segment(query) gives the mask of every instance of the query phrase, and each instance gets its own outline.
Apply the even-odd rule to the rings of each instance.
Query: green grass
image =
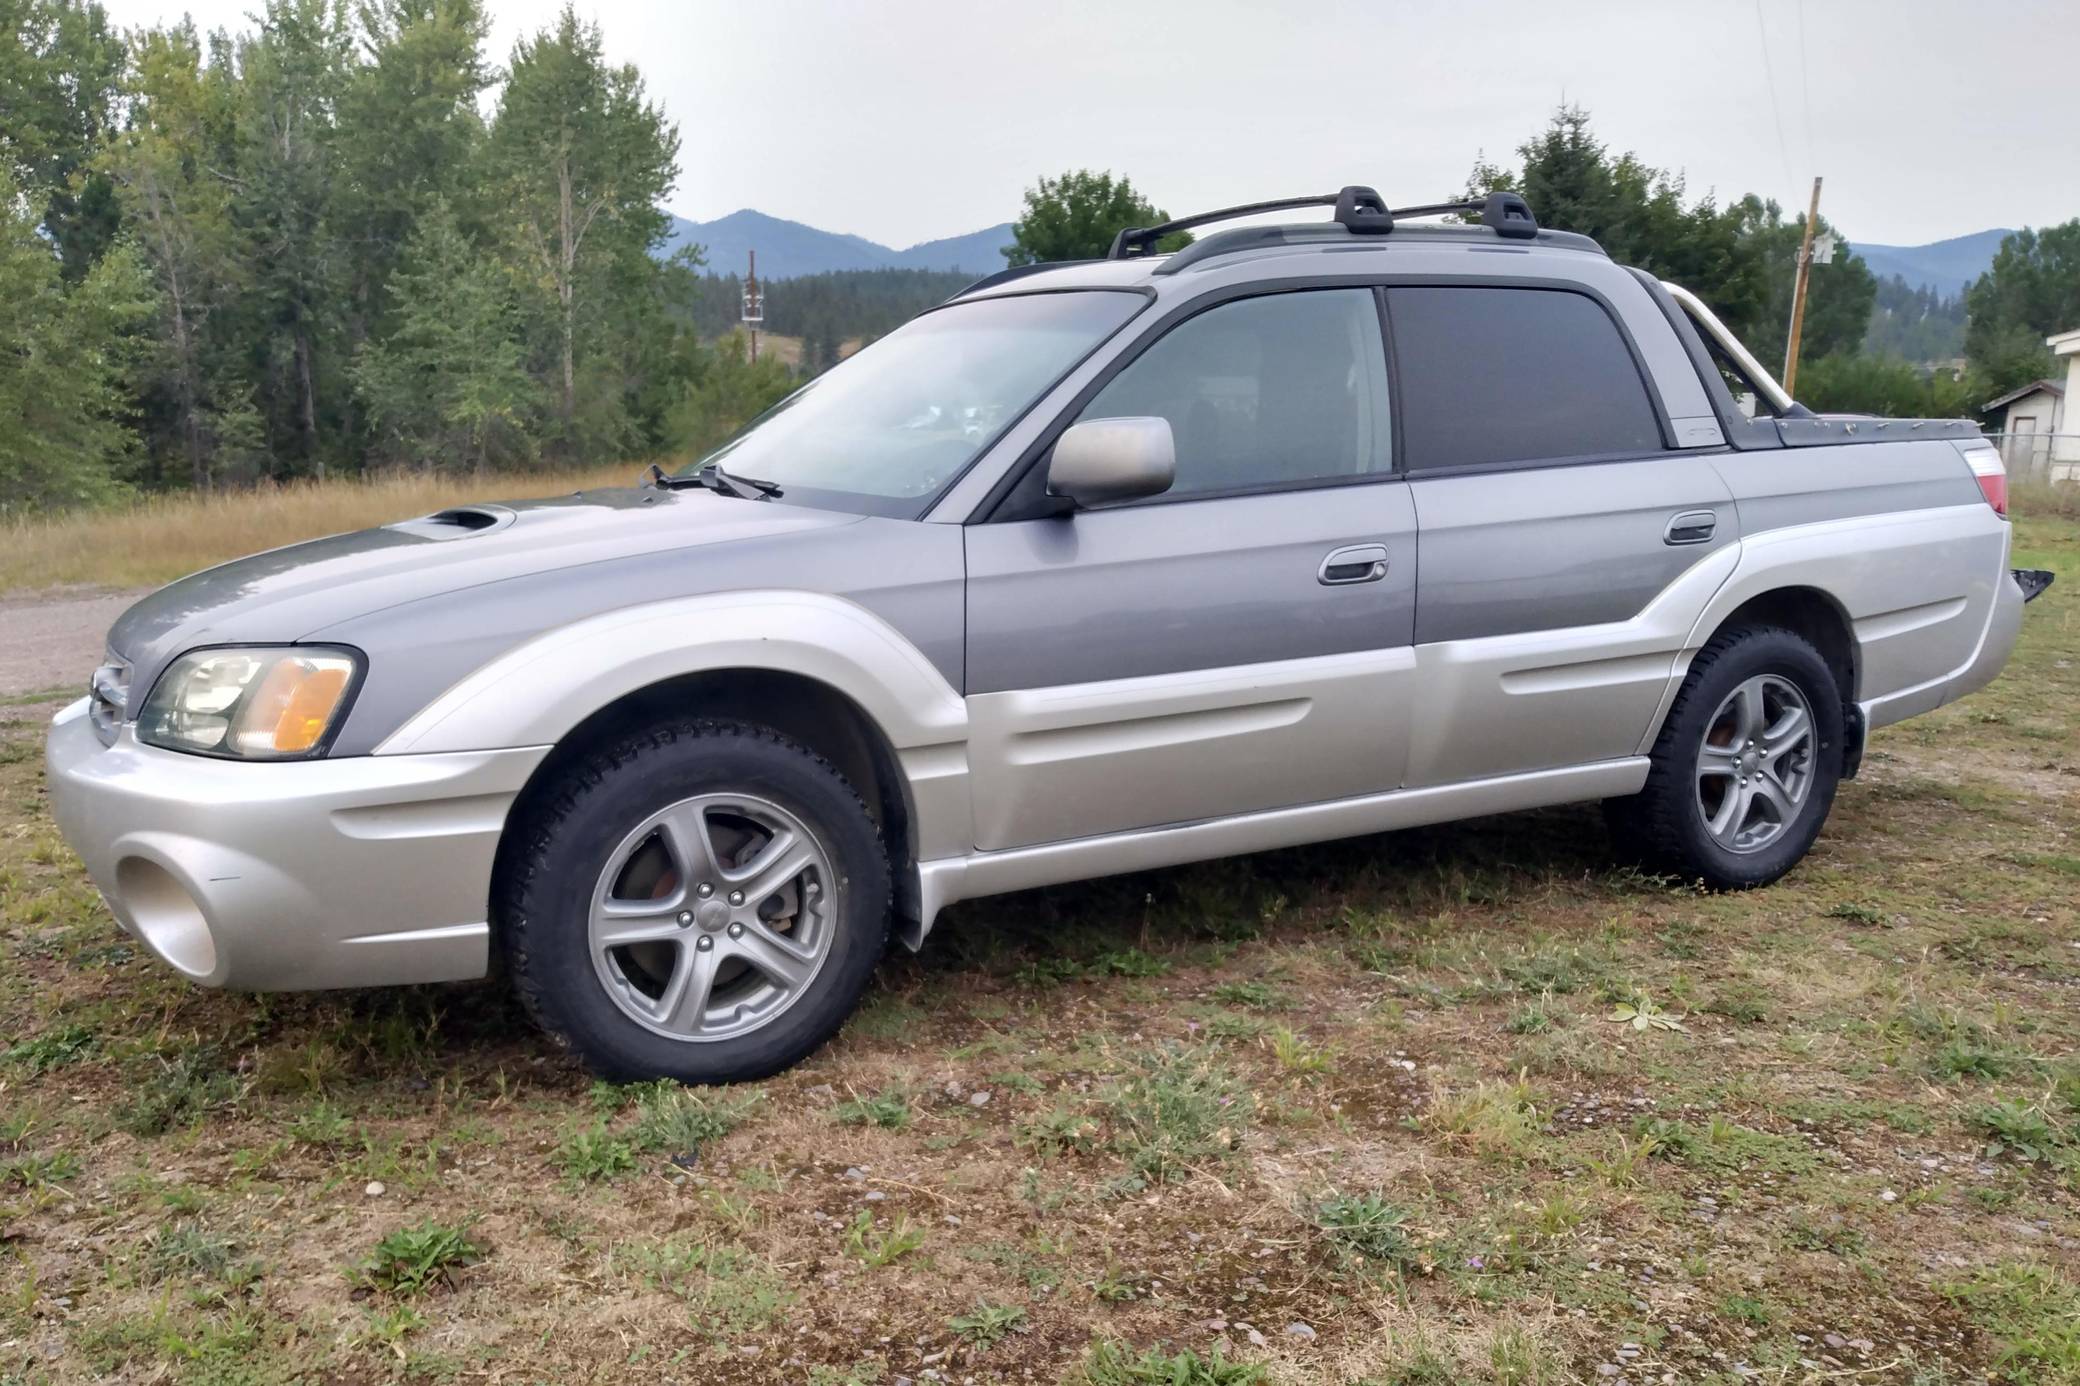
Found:
[[[890,1088],[869,1097],[849,1099],[833,1108],[833,1115],[842,1123],[853,1125],[867,1125],[889,1130],[903,1130],[909,1126],[913,1113],[909,1094],[901,1088]]]
[[[2080,759],[2080,524],[2022,512],[2016,562],[2059,566],[2063,581],[2029,609],[2011,673],[1962,703],[1878,732],[1808,861],[1769,889],[1714,897],[1616,866],[1595,806],[1570,806],[1058,887],[952,907],[919,954],[891,952],[857,1021],[801,1065],[748,1088],[596,1084],[494,984],[255,996],[187,985],[117,929],[52,824],[40,769],[41,708],[0,715],[0,1382],[566,1381],[615,1376],[887,1386],[900,1377],[1139,1385],[1257,1381],[1550,1386],[1593,1380],[1623,1342],[1643,1345],[1627,1380],[2006,1382],[2072,1382],[2080,1261],[2080,896],[2072,835]],[[1609,1016],[1651,997],[1645,1028]]]
[[[971,1311],[948,1319],[948,1327],[965,1342],[974,1347],[989,1347],[1024,1326],[1029,1315],[1021,1305],[993,1304],[979,1301]]]
[[[695,1155],[711,1143],[719,1141],[752,1119],[763,1103],[758,1093],[733,1097],[723,1093],[688,1089],[670,1082],[646,1086],[638,1099],[638,1118],[631,1134],[632,1144],[641,1150],[682,1157]]]
[[[2016,1383],[2080,1381],[2080,1288],[2058,1269],[2040,1264],[2005,1264],[1974,1273],[1947,1286],[1949,1295],[1968,1311],[1976,1325],[1997,1339],[1999,1346],[1992,1365],[2000,1380]]]
[[[921,1249],[927,1239],[924,1229],[910,1221],[906,1215],[899,1214],[885,1224],[877,1222],[871,1210],[862,1209],[846,1228],[843,1239],[846,1250],[869,1268],[883,1267]]]
[[[1358,1194],[1334,1193],[1312,1205],[1312,1221],[1322,1236],[1340,1255],[1378,1263],[1396,1271],[1410,1269],[1417,1261],[1418,1247],[1407,1226],[1408,1212],[1386,1200],[1377,1190]]]
[[[1081,1365],[1077,1379],[1085,1386],[1254,1386],[1269,1379],[1262,1365],[1229,1360],[1217,1346],[1207,1356],[1188,1349],[1172,1353],[1153,1347],[1138,1351],[1113,1339],[1093,1343]]]
[[[1160,1184],[1186,1176],[1200,1167],[1229,1159],[1255,1115],[1255,1094],[1211,1051],[1171,1045],[1141,1059],[1135,1071],[1110,1085],[1101,1095],[1102,1110],[1111,1132],[1111,1148],[1125,1158],[1135,1177]]]
[[[637,1165],[635,1146],[628,1140],[614,1134],[601,1124],[571,1131],[559,1146],[554,1159],[568,1179],[579,1182],[602,1182],[634,1169]]]
[[[470,1238],[467,1228],[427,1221],[392,1231],[380,1240],[354,1274],[358,1282],[372,1290],[399,1297],[417,1296],[441,1284],[452,1285],[459,1272],[482,1257],[484,1249]]]

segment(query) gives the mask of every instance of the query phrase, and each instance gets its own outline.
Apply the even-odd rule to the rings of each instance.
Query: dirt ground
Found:
[[[102,661],[106,633],[118,616],[149,589],[114,591],[87,589],[0,598],[0,697],[18,696],[35,691],[63,688],[84,690],[87,678]]]
[[[117,931],[49,821],[38,761],[51,699],[0,698],[0,1382],[292,1382],[1074,1383],[1078,1386],[1509,1383],[2080,1382],[2080,523],[2023,523],[2017,562],[2059,569],[2003,679],[1960,704],[1880,733],[1808,862],[1770,890],[1712,897],[1622,866],[1593,806],[1549,810],[974,902],[947,913],[921,955],[890,958],[861,1012],[829,1047],[777,1079],[718,1092],[601,1086],[534,1034],[496,984],[321,995],[233,996],[183,985]]]

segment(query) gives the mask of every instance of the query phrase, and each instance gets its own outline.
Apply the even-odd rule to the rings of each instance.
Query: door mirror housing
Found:
[[[1174,483],[1176,468],[1174,437],[1168,420],[1160,417],[1125,417],[1087,420],[1074,424],[1059,437],[1052,451],[1047,474],[1048,493],[1069,500],[1080,508],[1091,508],[1161,494]]]

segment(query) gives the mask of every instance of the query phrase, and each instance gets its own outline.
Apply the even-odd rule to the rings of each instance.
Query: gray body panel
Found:
[[[369,675],[339,735],[337,754],[365,754],[461,676],[541,633],[633,605],[751,589],[798,589],[843,595],[893,626],[956,689],[963,680],[962,552],[959,530],[873,516],[831,525],[757,527],[761,517],[787,518],[790,508],[700,493],[736,537],[732,542],[693,540],[683,547],[596,559],[582,568],[534,572],[482,585],[467,593],[471,625],[457,630],[454,597],[436,593],[365,616],[311,629],[303,638],[352,645],[369,654]]]
[[[241,559],[182,579],[139,601],[111,629],[110,647],[133,665],[131,716],[154,678],[180,652],[207,644],[334,642],[359,648],[368,658],[367,675],[333,747],[335,755],[365,754],[413,713],[468,672],[544,630],[638,603],[741,588],[796,588],[843,593],[890,621],[958,688],[962,677],[961,553],[958,532],[907,522],[720,496],[705,490],[626,489],[586,491],[562,499],[511,503],[512,523],[439,540],[395,526],[333,536]]]
[[[1982,502],[1971,473],[1959,465],[1957,446],[1946,440],[1903,439],[1885,446],[1845,443],[1829,446],[1806,444],[1783,449],[1740,452],[1712,459],[1737,505],[1743,529],[1751,534],[1788,526],[1866,515]]]
[[[1416,478],[1412,485],[1420,528],[1416,642],[1426,643],[1622,621],[1636,614],[1688,567],[1738,539],[1742,526],[1730,492],[1707,456],[1677,454],[1640,460]],[[1676,515],[1712,513],[1717,521],[1706,543],[1670,545],[1665,532]]]
[[[977,847],[986,850],[1388,790],[1399,785],[1406,754],[1406,675],[1415,599],[1414,515],[1406,482],[1382,481],[1282,493],[1148,503],[1054,518],[968,528],[969,698],[976,743],[972,771]],[[1318,575],[1331,553],[1362,544],[1385,549],[1385,573],[1376,580],[1326,586]]]
[[[968,693],[977,693],[1299,658],[1410,644],[1412,638],[1416,585],[1415,518],[1406,482],[1384,481],[1292,492],[1141,504],[1061,517],[968,527]],[[1388,571],[1381,580],[1349,587],[1323,586],[1317,571],[1332,549],[1370,542],[1388,546]]]

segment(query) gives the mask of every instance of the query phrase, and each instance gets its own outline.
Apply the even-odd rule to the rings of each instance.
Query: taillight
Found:
[[[1988,504],[2003,517],[2008,516],[2008,483],[2003,462],[1997,450],[1990,446],[1977,446],[1964,449],[1963,454]]]

